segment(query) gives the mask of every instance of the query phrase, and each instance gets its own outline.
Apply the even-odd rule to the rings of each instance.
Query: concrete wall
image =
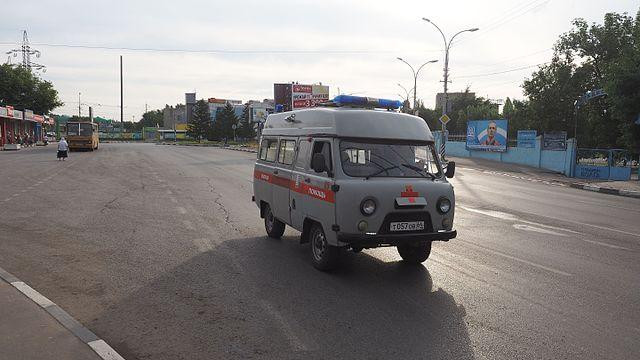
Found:
[[[465,142],[455,141],[450,141],[446,143],[446,154],[451,156],[462,157],[479,158],[501,162],[525,165],[544,169],[565,174],[567,176],[571,176],[574,152],[573,139],[567,139],[567,150],[563,151],[558,151],[542,150],[542,136],[537,136],[534,148],[528,148],[508,147],[506,152],[495,152],[467,150]],[[438,149],[440,144],[440,133],[436,131],[434,135]]]

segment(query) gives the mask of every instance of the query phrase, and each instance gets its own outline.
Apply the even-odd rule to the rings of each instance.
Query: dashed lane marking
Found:
[[[123,360],[125,359],[121,356],[102,339],[100,339],[87,343],[102,359],[109,360]]]
[[[277,322],[284,334],[288,340],[292,348],[296,351],[307,351],[307,347],[305,345],[300,339],[281,313],[265,300],[260,300],[260,304],[262,308],[272,316]]]
[[[574,275],[557,269],[556,269],[540,264],[526,260],[510,255],[479,245],[470,242],[465,240],[458,240],[467,244],[496,255],[512,260],[516,261],[544,270],[565,276],[572,276]]]

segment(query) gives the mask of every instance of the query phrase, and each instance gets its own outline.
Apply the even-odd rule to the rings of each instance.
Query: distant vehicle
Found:
[[[272,114],[268,116],[262,133],[258,155],[254,170],[254,200],[265,223],[266,232],[270,237],[281,238],[287,225],[302,232],[301,243],[310,242],[312,263],[320,270],[328,270],[338,265],[341,252],[348,248],[357,253],[364,248],[395,246],[405,262],[418,264],[429,258],[432,241],[448,241],[458,234],[453,228],[455,200],[453,186],[446,180],[454,175],[456,163],[450,162],[444,171],[436,150],[433,136],[425,121],[418,117],[389,110],[400,108],[401,102],[341,95],[333,99],[332,106]],[[387,109],[374,111],[373,107]]]
[[[67,127],[66,138],[70,151],[81,149],[91,150],[89,151],[97,150],[99,145],[98,130],[98,126],[96,123],[86,122],[68,122],[66,126]]]

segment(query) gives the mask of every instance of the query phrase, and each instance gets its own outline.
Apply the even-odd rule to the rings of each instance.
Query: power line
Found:
[[[396,53],[392,50],[339,50],[333,49],[311,50],[298,50],[276,49],[254,50],[210,49],[169,49],[145,47],[117,47],[90,45],[63,44],[43,43],[37,43],[33,45],[52,47],[74,48],[87,49],[130,51],[158,52],[181,53],[237,54],[361,54],[384,53]],[[0,44],[7,45],[13,45],[13,42],[0,42]],[[429,51],[441,51],[439,50],[426,50]]]
[[[471,78],[489,76],[496,75],[513,72],[527,69],[547,64],[550,62],[545,62],[543,63],[535,64],[507,70],[496,72],[479,74],[469,75],[456,76],[455,78]]]
[[[497,21],[490,22],[479,29],[482,31],[476,35],[467,37],[458,41],[453,44],[454,45],[467,41],[471,40],[478,39],[485,36],[490,32],[503,25],[519,17],[524,15],[529,12],[535,10],[544,5],[548,3],[551,0],[533,0],[523,4],[519,5],[506,12],[502,17],[497,18]]]

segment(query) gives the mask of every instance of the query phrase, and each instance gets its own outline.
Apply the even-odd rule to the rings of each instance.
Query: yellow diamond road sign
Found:
[[[448,116],[449,115],[443,114],[445,115],[442,115],[439,119],[440,122],[445,125],[451,120]]]

